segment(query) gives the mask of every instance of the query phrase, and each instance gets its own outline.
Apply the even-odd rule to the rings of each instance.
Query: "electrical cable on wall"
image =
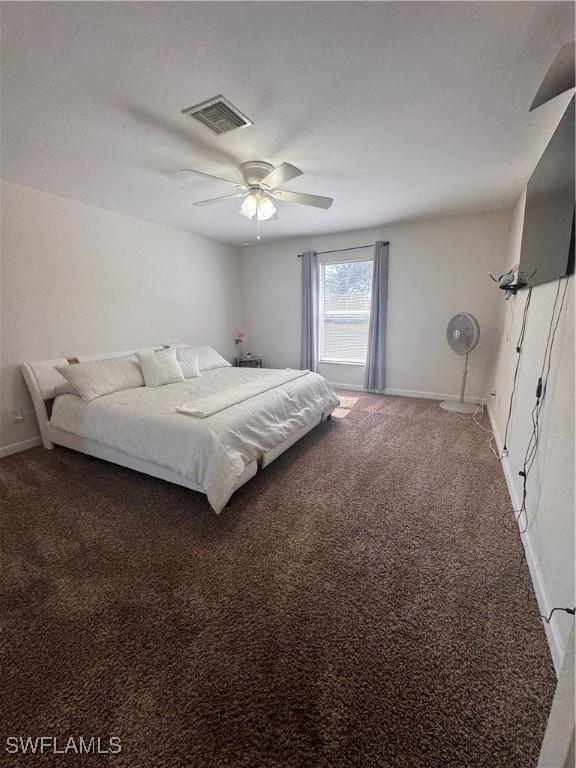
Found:
[[[539,418],[546,395],[547,384],[551,366],[551,358],[555,337],[563,307],[567,290],[568,284],[566,280],[559,309],[554,326],[549,337],[549,346],[547,342],[547,348],[548,356],[546,361],[546,354],[543,364],[536,391],[536,404],[533,410],[533,425],[534,425],[532,446],[529,444],[526,455],[528,463],[524,465],[524,472],[529,472],[535,460],[538,443],[539,431]],[[558,297],[560,285],[558,285],[557,293],[555,303],[556,305]]]
[[[518,523],[524,514],[525,520],[520,533],[525,533],[528,527],[528,521],[526,505],[528,477],[536,459],[539,444],[541,425],[541,416],[547,392],[547,387],[551,366],[551,362],[555,339],[565,300],[569,280],[564,280],[564,289],[561,294],[562,278],[559,277],[553,307],[541,371],[536,386],[536,401],[531,413],[532,430],[525,454],[522,469],[519,473],[523,480],[522,501],[520,509],[514,512]]]
[[[549,624],[553,615],[556,611],[560,611],[565,612],[572,615],[576,615],[576,608],[560,607],[554,607],[550,612],[548,616],[543,616],[545,615],[540,614],[541,618],[548,624]]]
[[[526,330],[528,314],[532,293],[532,288],[530,288],[527,297],[524,308],[520,332],[516,346],[517,358],[513,380],[513,386],[510,399],[503,444],[502,450],[502,454],[499,458],[505,457],[508,453],[508,448],[507,444],[515,394],[521,357]]]
[[[526,558],[526,550],[522,535],[526,533],[529,523],[526,502],[528,493],[527,486],[528,477],[537,457],[540,436],[542,411],[546,397],[552,358],[557,331],[563,311],[568,285],[568,279],[564,279],[564,288],[561,293],[562,278],[559,277],[554,301],[540,374],[536,386],[536,402],[531,412],[532,430],[528,444],[526,448],[522,469],[519,473],[523,480],[522,502],[519,510],[514,510],[515,519],[519,526],[521,517],[525,516],[524,525],[520,531],[520,539],[523,549],[520,567]],[[564,607],[554,607],[547,616],[539,614],[543,621],[549,625],[555,612],[564,612],[573,616],[576,615],[576,608]],[[516,352],[520,354],[525,333],[527,310],[530,298],[529,292],[524,314],[522,327]],[[516,367],[513,394],[515,390],[519,359]],[[512,397],[509,414],[512,409]]]

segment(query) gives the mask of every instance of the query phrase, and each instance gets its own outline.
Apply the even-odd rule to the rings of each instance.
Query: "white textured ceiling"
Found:
[[[496,208],[512,202],[535,165],[561,113],[563,96],[529,115],[528,108],[554,54],[573,35],[574,5],[568,2],[211,3],[19,2],[2,4],[2,177],[11,181],[233,243],[253,241],[255,225],[237,214],[238,200],[207,208],[193,208],[192,201],[227,193],[228,187],[200,178],[177,176],[176,169],[187,166],[230,177],[240,163],[253,159],[296,164],[305,174],[285,187],[335,198],[329,212],[280,203],[280,220],[263,224],[263,240],[375,226],[398,220],[468,209]],[[219,137],[180,113],[183,108],[222,93],[254,121],[254,126]]]

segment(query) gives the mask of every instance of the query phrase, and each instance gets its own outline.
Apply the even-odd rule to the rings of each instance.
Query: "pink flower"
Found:
[[[242,331],[238,331],[236,335],[236,338],[241,341],[243,341],[244,340],[246,335],[245,332]]]

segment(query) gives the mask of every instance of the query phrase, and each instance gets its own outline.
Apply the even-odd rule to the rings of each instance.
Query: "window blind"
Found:
[[[329,362],[341,362],[366,363],[368,331],[370,314],[373,261],[355,261],[322,265],[320,276],[320,359]]]

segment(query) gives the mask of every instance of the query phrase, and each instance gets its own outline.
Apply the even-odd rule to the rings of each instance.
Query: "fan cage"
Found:
[[[461,312],[453,316],[450,320],[447,327],[446,332],[447,341],[452,351],[459,355],[464,355],[470,353],[476,346],[479,340],[480,332],[479,325],[475,317],[469,313],[465,312]]]

